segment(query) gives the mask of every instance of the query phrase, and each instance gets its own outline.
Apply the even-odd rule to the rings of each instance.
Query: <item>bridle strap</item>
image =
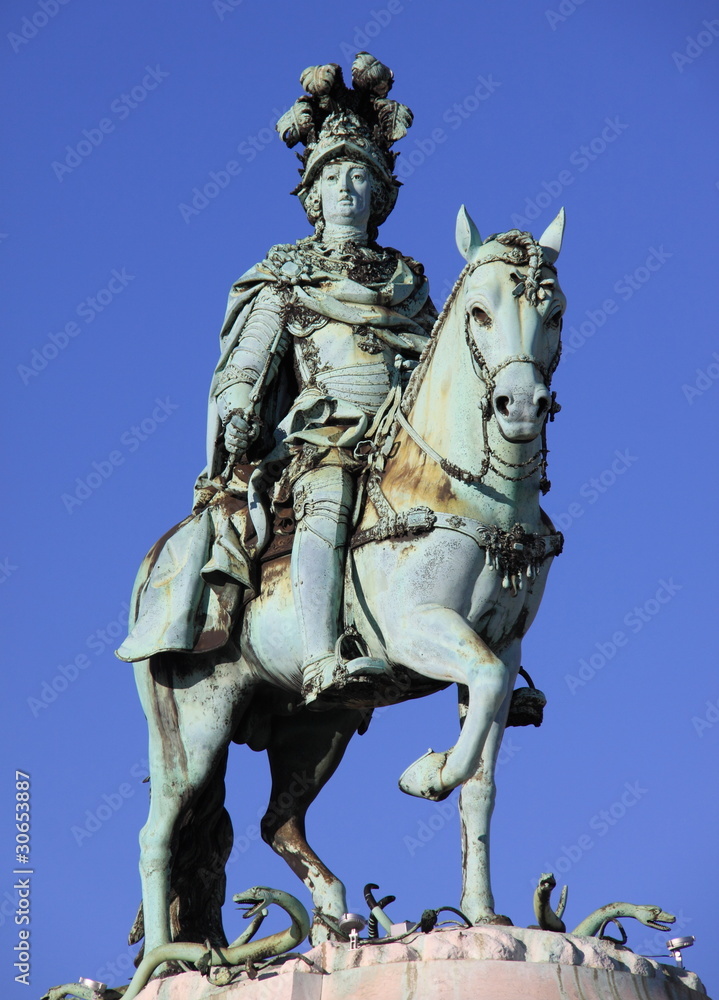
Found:
[[[400,407],[397,411],[396,417],[399,424],[408,434],[415,444],[437,464],[441,466],[444,460],[441,455],[432,448],[421,436],[409,422],[402,412]]]

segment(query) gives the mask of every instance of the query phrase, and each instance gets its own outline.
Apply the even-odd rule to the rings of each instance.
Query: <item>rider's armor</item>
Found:
[[[266,283],[255,297],[234,349],[215,378],[213,393],[218,398],[228,387],[243,382],[255,390],[256,412],[262,413],[263,396],[277,376],[283,355],[290,355],[298,392],[288,412],[274,433],[290,464],[278,489],[291,492],[296,525],[291,564],[292,585],[303,645],[305,694],[315,695],[331,676],[340,626],[340,612],[345,548],[355,497],[355,479],[366,461],[355,449],[366,438],[373,418],[400,375],[402,361],[416,359],[436,316],[420,266],[392,250],[353,244],[332,248],[312,238],[294,246],[273,248],[262,267],[278,275],[278,281]],[[393,312],[392,326],[375,326],[361,321],[378,308]],[[284,284],[288,261],[293,262],[312,283]],[[397,308],[405,309],[404,330]]]

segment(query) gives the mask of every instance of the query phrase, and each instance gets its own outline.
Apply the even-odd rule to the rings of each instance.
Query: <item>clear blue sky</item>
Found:
[[[130,965],[125,939],[139,900],[137,835],[147,809],[145,727],[129,668],[112,655],[137,564],[151,543],[186,514],[203,455],[205,399],[228,287],[271,246],[309,232],[300,206],[288,193],[296,182],[296,161],[273,133],[274,120],[300,93],[299,72],[311,63],[338,61],[347,69],[356,51],[367,48],[395,69],[395,96],[415,111],[415,126],[398,148],[405,187],[380,239],[424,261],[439,302],[461,267],[452,236],[457,208],[464,201],[484,234],[519,226],[540,233],[564,204],[568,221],[559,274],[569,300],[565,355],[555,380],[563,410],[550,432],[552,490],[544,505],[567,535],[523,661],[549,699],[543,728],[510,730],[499,776],[493,864],[497,906],[518,924],[532,923],[532,882],[547,869],[569,884],[568,920],[576,924],[594,908],[618,899],[657,904],[681,916],[681,933],[697,935],[686,962],[719,995],[716,906],[719,691],[712,629],[717,620],[715,503],[719,346],[716,330],[716,237],[719,212],[719,152],[716,126],[719,8],[713,1],[527,0],[522,3],[404,0],[318,4],[145,0],[95,5],[86,0],[5,0],[0,18],[4,131],[0,244],[6,323],[3,403],[7,447],[0,594],[6,624],[0,879],[2,996],[27,997],[83,974],[121,983]],[[379,713],[310,813],[309,833],[320,854],[346,879],[351,907],[362,910],[365,881],[397,896],[396,918],[415,918],[424,907],[458,903],[460,874],[457,815],[399,793],[396,778],[427,746],[450,746],[457,732],[453,693]],[[264,756],[233,747],[228,796],[240,850],[227,876],[230,894],[260,882],[303,894],[303,887],[253,832],[269,791]],[[13,983],[16,931],[4,905],[12,889],[14,768],[32,776],[32,986]],[[663,936],[626,921],[635,951],[663,952]],[[231,936],[239,923],[230,906],[226,923]]]

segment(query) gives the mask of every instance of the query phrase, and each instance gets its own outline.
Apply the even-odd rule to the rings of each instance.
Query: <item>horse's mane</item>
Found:
[[[460,273],[432,329],[429,340],[423,350],[416,368],[412,373],[402,397],[401,410],[406,417],[413,405],[435,350],[441,330],[468,273],[475,266],[471,263],[467,263]]]

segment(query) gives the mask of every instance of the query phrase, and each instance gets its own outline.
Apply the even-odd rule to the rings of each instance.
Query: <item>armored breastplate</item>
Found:
[[[311,332],[295,338],[295,369],[300,389],[315,386],[331,398],[343,399],[373,412],[380,406],[389,391],[394,363],[394,352],[378,341],[379,350],[370,342],[371,332],[368,328],[355,328],[329,319],[317,326],[315,316]]]

